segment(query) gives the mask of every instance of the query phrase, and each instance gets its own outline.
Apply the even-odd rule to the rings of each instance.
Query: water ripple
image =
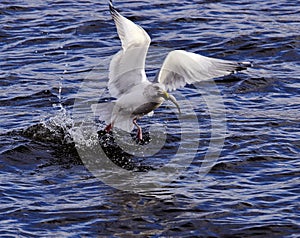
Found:
[[[251,60],[255,66],[246,72],[216,80],[225,105],[226,123],[225,142],[220,156],[205,177],[199,176],[199,167],[208,162],[205,156],[211,141],[212,119],[205,101],[205,90],[201,92],[191,85],[177,94],[189,100],[198,118],[200,135],[192,134],[199,144],[196,155],[188,169],[175,181],[160,189],[156,189],[143,195],[120,191],[110,187],[97,179],[83,164],[72,139],[78,129],[90,130],[91,121],[97,126],[97,138],[114,164],[128,170],[143,173],[156,170],[171,160],[179,147],[181,136],[189,130],[180,133],[178,120],[167,106],[161,107],[153,118],[141,121],[144,128],[155,123],[167,128],[167,139],[162,149],[152,157],[140,157],[124,153],[114,142],[112,137],[102,134],[103,125],[92,116],[86,106],[91,103],[88,95],[97,94],[106,84],[110,57],[119,50],[120,44],[106,2],[93,1],[20,1],[0,2],[0,48],[0,113],[0,197],[0,233],[7,236],[71,237],[76,236],[183,237],[296,237],[299,233],[299,157],[300,151],[299,44],[299,9],[297,1],[243,1],[236,2],[196,0],[190,1],[115,1],[115,5],[125,15],[146,29],[152,37],[152,45],[147,61],[147,73],[153,78],[169,49],[183,49],[205,55],[235,60]],[[81,102],[79,116],[87,120],[80,124],[72,117],[74,102]],[[92,145],[93,138],[81,137],[83,143]],[[107,101],[110,97],[105,91],[99,100]],[[189,158],[191,151],[185,150],[181,158]],[[147,139],[151,142],[152,134],[145,129]],[[87,86],[81,82],[91,79]],[[190,129],[195,127],[187,121]],[[181,143],[189,146],[188,140]]]

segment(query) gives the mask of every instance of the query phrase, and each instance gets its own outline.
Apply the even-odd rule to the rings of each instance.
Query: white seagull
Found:
[[[188,84],[223,76],[245,69],[252,64],[248,62],[237,62],[218,59],[202,56],[198,54],[187,52],[183,50],[175,50],[170,52],[165,59],[161,68],[156,77],[155,82],[151,82],[147,79],[145,71],[145,62],[146,56],[151,40],[149,36],[144,29],[121,15],[114,7],[111,0],[109,4],[111,14],[116,26],[118,34],[122,44],[122,48],[112,59],[110,64],[108,88],[111,95],[117,99],[114,103],[109,103],[99,104],[101,113],[100,118],[107,123],[105,130],[107,133],[115,127],[129,132],[133,131],[134,125],[137,127],[137,139],[142,140],[142,128],[137,124],[137,120],[143,116],[151,113],[162,104],[165,100],[169,100],[176,105],[180,114],[180,109],[175,97],[166,92],[181,88]]]

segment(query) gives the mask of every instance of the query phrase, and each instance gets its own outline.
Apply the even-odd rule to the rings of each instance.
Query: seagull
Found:
[[[238,62],[212,58],[189,52],[182,50],[174,50],[168,53],[154,81],[150,82],[147,78],[145,71],[145,61],[151,39],[145,30],[120,14],[113,5],[112,1],[110,0],[109,5],[110,12],[115,24],[122,47],[120,51],[114,55],[110,63],[109,72],[108,90],[112,97],[116,98],[116,101],[112,103],[102,103],[100,119],[104,120],[107,124],[104,130],[108,133],[115,127],[124,131],[131,132],[136,126],[137,130],[137,137],[139,141],[143,140],[142,129],[136,121],[147,114],[152,114],[154,110],[167,100],[170,101],[177,107],[179,114],[181,113],[179,105],[174,96],[168,93],[177,89],[182,88],[188,84],[224,76],[247,68],[251,66],[251,62]]]

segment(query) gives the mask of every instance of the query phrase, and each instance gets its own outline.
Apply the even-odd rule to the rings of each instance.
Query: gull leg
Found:
[[[108,134],[110,132],[113,127],[113,122],[109,124],[105,127],[104,131],[105,130]]]
[[[143,138],[142,133],[142,129],[137,123],[137,118],[134,118],[133,120],[133,124],[137,127],[138,131],[137,134],[137,138],[141,141]]]

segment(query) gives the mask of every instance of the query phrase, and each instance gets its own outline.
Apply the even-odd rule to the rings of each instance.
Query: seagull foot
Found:
[[[135,137],[134,142],[135,140],[136,144],[141,145],[145,145],[146,142],[144,138],[143,137],[142,133],[138,131],[136,136]]]
[[[137,137],[138,140],[141,141],[143,140],[142,129],[140,128],[138,128]]]
[[[137,138],[140,142],[141,141],[143,140],[142,129],[137,123],[137,118],[134,118],[133,120],[133,124],[136,126],[138,131],[137,132]]]
[[[111,123],[110,124],[106,126],[104,130],[108,133],[111,131],[112,127],[113,127]]]

